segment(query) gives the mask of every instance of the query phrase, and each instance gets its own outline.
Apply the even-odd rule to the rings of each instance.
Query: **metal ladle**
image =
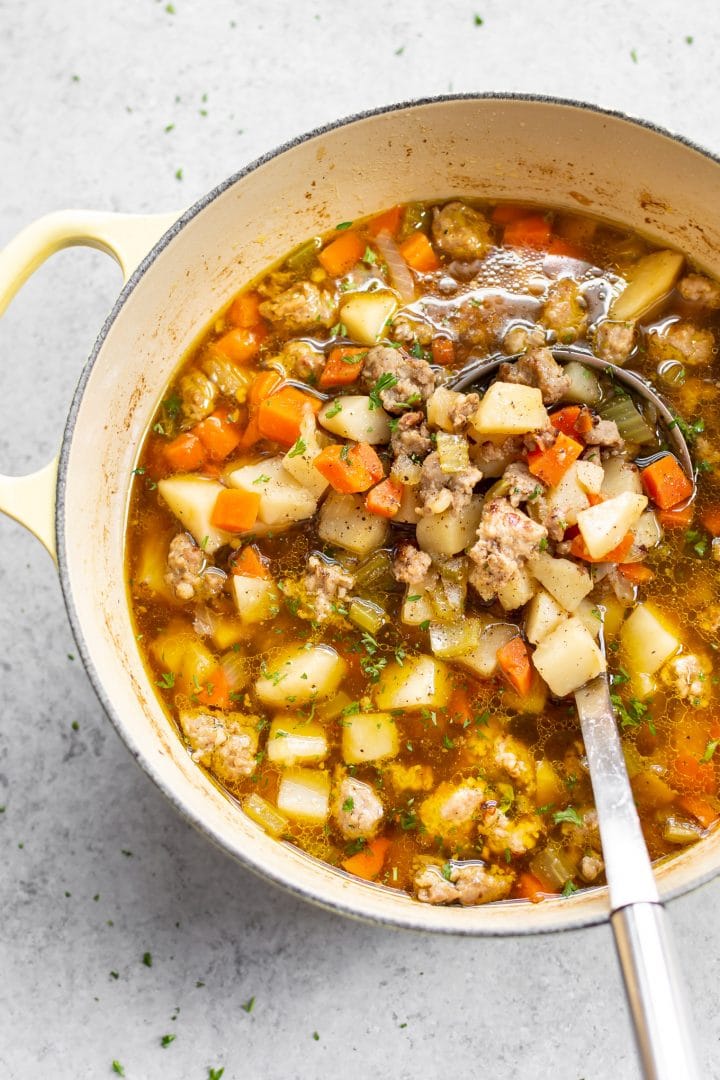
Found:
[[[598,818],[608,889],[610,918],[631,1013],[643,1074],[649,1080],[700,1080],[694,1040],[685,1003],[685,996],[672,944],[665,909],[661,903],[629,781],[606,673],[575,691],[576,706],[581,725]],[[689,449],[675,417],[646,380],[578,348],[554,347],[551,351],[558,362],[573,360],[610,374],[614,381],[625,384],[634,395],[651,403],[665,431],[668,443],[688,476],[694,483],[694,471]],[[482,382],[503,363],[517,361],[521,356],[502,356],[473,361],[446,384],[459,392]]]

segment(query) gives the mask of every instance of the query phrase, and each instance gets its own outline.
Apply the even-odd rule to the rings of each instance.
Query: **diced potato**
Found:
[[[164,531],[159,533],[147,533],[143,538],[137,562],[134,568],[133,579],[136,584],[143,584],[154,593],[168,601],[175,601],[174,591],[165,581],[169,544],[172,536]]]
[[[212,554],[232,539],[232,535],[211,525],[211,518],[218,495],[225,489],[219,482],[192,475],[187,476],[174,476],[158,481],[158,491],[171,510],[195,540],[208,554]]]
[[[318,415],[318,422],[329,431],[343,438],[372,445],[389,443],[391,433],[388,415],[383,408],[374,407],[371,398],[365,395],[348,395],[337,398],[323,406]]]
[[[380,290],[373,292],[358,292],[347,294],[340,306],[339,312],[340,320],[344,325],[349,336],[362,345],[372,346],[383,336],[386,325],[397,309],[398,304],[395,295],[389,291]]]
[[[343,720],[342,741],[342,759],[348,764],[357,764],[376,761],[397,756],[399,748],[399,736],[396,722],[387,712],[353,714]]]
[[[278,837],[287,831],[288,819],[260,795],[253,793],[243,798],[242,807],[247,816],[259,825],[271,836]]]
[[[275,582],[269,579],[253,577],[234,573],[231,577],[233,593],[240,619],[243,624],[248,625],[263,622],[273,617],[279,612],[279,595]]]
[[[385,541],[388,530],[388,521],[365,510],[362,496],[331,492],[321,506],[318,523],[318,535],[325,543],[337,546],[363,557],[382,546]]]
[[[557,805],[566,801],[566,791],[561,778],[551,761],[546,757],[536,763],[536,801],[539,806]]]
[[[498,590],[497,595],[499,601],[506,612],[518,609],[532,599],[536,589],[536,583],[526,567],[520,567],[515,572],[510,580]]]
[[[580,460],[576,462],[576,473],[578,482],[581,488],[587,493],[595,495],[599,495],[605,478],[605,474],[602,466],[594,462],[586,460]]]
[[[561,697],[573,692],[605,670],[606,666],[603,655],[588,631],[578,618],[572,617],[562,623],[542,640],[535,650],[532,657],[534,665],[554,695]]]
[[[416,710],[423,708],[439,708],[447,704],[452,688],[450,669],[441,661],[427,655],[419,655],[405,658],[402,664],[390,663],[383,672],[375,694],[375,702],[379,709],[387,710],[402,709]]]
[[[551,514],[553,518],[564,522],[569,526],[575,525],[580,512],[588,508],[589,502],[586,492],[579,480],[578,462],[574,462],[567,470],[557,485],[549,489],[544,497],[538,500],[538,512],[544,507],[546,516]]]
[[[329,816],[330,792],[330,777],[328,772],[309,768],[293,767],[285,770],[280,781],[277,799],[277,808],[290,818],[314,824],[323,824]]]
[[[284,469],[282,456],[264,459],[252,465],[243,466],[229,473],[227,479],[230,486],[249,492],[259,494],[260,502],[258,513],[258,520],[265,525],[277,527],[308,519],[314,515],[317,505],[317,499],[311,491],[300,483]]]
[[[243,623],[237,616],[221,616],[213,613],[211,617],[211,636],[214,644],[220,651],[225,651],[247,637],[247,632]]]
[[[599,382],[593,371],[585,365],[576,361],[571,361],[564,365],[564,373],[570,380],[570,385],[562,397],[563,402],[591,405],[595,405],[601,400],[601,391]]]
[[[285,766],[316,763],[323,761],[327,756],[329,748],[325,729],[318,721],[292,715],[279,715],[272,721],[267,737],[266,750],[268,761]]]
[[[296,481],[309,490],[316,500],[322,496],[328,487],[328,482],[314,466],[313,461],[322,450],[318,440],[315,418],[308,406],[300,427],[300,439],[285,455],[282,460],[284,469]]]
[[[295,707],[331,696],[337,689],[345,673],[346,665],[334,649],[327,645],[314,645],[308,648],[294,646],[275,657],[267,664],[267,672],[256,681],[255,691],[262,704],[279,707]]]
[[[528,640],[533,644],[537,644],[560,624],[567,616],[565,609],[545,590],[541,588],[530,601],[525,618],[525,632]]]
[[[481,496],[473,496],[470,503],[458,511],[451,507],[442,513],[423,516],[417,523],[416,532],[417,543],[421,550],[434,554],[455,555],[475,542],[478,526],[482,515],[483,501]]]
[[[636,802],[641,806],[661,807],[668,806],[675,801],[677,794],[666,782],[659,773],[656,767],[651,766],[637,773],[632,779],[631,785]]]
[[[604,610],[603,625],[604,637],[606,642],[612,641],[618,637],[627,612],[627,605],[611,594],[604,596],[602,603]]]
[[[547,413],[543,404],[541,391],[537,388],[518,384],[495,382],[487,390],[470,422],[471,428],[480,436],[524,434],[547,427],[549,422]]]
[[[403,485],[403,490],[400,508],[398,512],[392,520],[396,523],[415,524],[419,521],[419,516],[416,509],[417,503],[417,485]]]
[[[468,441],[464,435],[447,433],[439,430],[436,434],[436,448],[441,471],[447,475],[459,473],[468,468],[469,464]]]
[[[417,626],[434,618],[434,609],[428,591],[421,583],[406,586],[406,592],[401,611],[401,620],[404,625]]]
[[[623,561],[627,563],[641,561],[646,557],[647,553],[659,544],[663,538],[663,530],[654,511],[646,509],[633,529],[633,545]]]
[[[680,640],[669,630],[651,605],[647,604],[639,604],[624,623],[620,634],[621,644],[626,664],[634,674],[654,675],[667,660],[677,652],[681,644]]]
[[[454,432],[454,426],[450,418],[451,410],[463,399],[464,395],[441,386],[436,389],[427,401],[427,419],[429,425],[447,432]]]
[[[600,493],[607,499],[613,498],[624,493],[643,494],[643,488],[638,467],[632,463],[621,457],[609,457],[603,467],[604,477]]]
[[[626,492],[580,512],[577,518],[577,524],[590,556],[597,560],[601,559],[621,542],[638,521],[648,503],[647,496]]]
[[[481,625],[481,631],[478,644],[475,648],[459,657],[455,658],[455,663],[481,678],[489,678],[496,674],[498,668],[497,659],[497,653],[499,649],[518,634],[518,627],[512,624],[494,621],[489,615],[484,618],[477,620]]]
[[[567,559],[554,558],[546,552],[542,552],[529,562],[530,571],[562,607],[569,612],[574,612],[581,600],[591,592],[593,584],[590,574],[586,569]]]
[[[619,321],[629,321],[638,319],[648,311],[672,289],[682,270],[684,259],[682,255],[676,252],[665,250],[654,252],[640,259],[631,270],[629,283],[621,294],[613,300],[609,310],[609,318]]]
[[[599,638],[600,630],[603,625],[603,614],[597,604],[586,598],[580,602],[574,614],[583,624],[595,640]]]
[[[185,623],[171,623],[164,631],[155,638],[150,647],[151,653],[164,672],[172,673],[175,677],[175,689],[190,693],[205,685],[214,675],[217,670],[218,662],[211,652]]]
[[[452,659],[467,653],[476,648],[480,641],[481,626],[478,620],[465,618],[449,624],[442,622],[431,622],[429,630],[430,643],[433,654],[442,659]]]

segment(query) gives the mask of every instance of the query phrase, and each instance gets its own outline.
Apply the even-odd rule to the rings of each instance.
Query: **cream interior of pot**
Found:
[[[715,225],[720,196],[720,166],[697,150],[649,128],[584,108],[547,102],[495,98],[450,100],[400,108],[352,122],[306,139],[241,176],[192,211],[169,241],[144,265],[127,288],[92,363],[74,423],[68,428],[61,469],[61,558],[72,618],[94,681],[123,739],[174,803],[223,848],[276,881],[341,911],[412,927],[467,933],[513,933],[565,928],[604,918],[608,904],[604,888],[539,903],[511,902],[465,909],[429,907],[384,887],[367,884],[316,861],[295,848],[267,837],[191,760],[157,700],[138,653],[128,612],[123,574],[123,539],[129,483],[140,441],[171,373],[200,331],[235,291],[299,242],[338,223],[405,201],[468,195],[535,202],[598,214],[624,223],[687,252],[694,260],[720,276],[720,235]],[[720,832],[658,869],[664,895],[687,889],[720,869]]]

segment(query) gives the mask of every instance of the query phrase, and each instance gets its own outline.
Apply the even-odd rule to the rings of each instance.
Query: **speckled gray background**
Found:
[[[252,878],[183,824],[132,761],[105,718],[77,660],[53,567],[44,552],[16,525],[0,520],[0,666],[3,694],[0,727],[0,1076],[9,1080],[111,1078],[114,1058],[130,1080],[206,1080],[210,1068],[225,1068],[225,1080],[471,1076],[494,1080],[624,1080],[638,1075],[611,938],[606,928],[529,940],[459,940],[419,937],[358,925],[318,911]],[[154,212],[181,208],[259,154],[302,131],[366,107],[447,91],[508,90],[574,96],[652,119],[720,151],[720,117],[715,106],[720,29],[716,3],[556,2],[515,1],[322,3],[134,0],[0,0],[0,245],[37,215],[68,206]],[[120,284],[117,267],[99,254],[75,249],[56,256],[25,288],[0,323],[0,467],[18,473],[43,464],[55,451],[77,375]],[[720,1077],[718,882],[670,906],[708,1076]]]

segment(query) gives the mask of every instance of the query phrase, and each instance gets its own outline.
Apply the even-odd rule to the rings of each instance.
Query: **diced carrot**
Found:
[[[367,348],[337,346],[331,350],[319,379],[318,386],[322,389],[333,387],[350,385],[358,380],[362,372],[365,357],[367,353]]]
[[[581,413],[581,408],[577,405],[572,405],[561,408],[550,414],[549,418],[552,425],[555,429],[563,433],[570,438],[576,438],[578,433],[576,425]]]
[[[237,422],[229,419],[229,411],[224,407],[220,407],[204,420],[195,426],[192,430],[204,447],[208,457],[214,461],[221,461],[228,457],[239,445],[241,438],[241,433]]]
[[[515,221],[527,218],[529,212],[527,208],[508,203],[502,203],[495,206],[491,215],[491,220],[494,224],[505,225]]]
[[[673,785],[684,793],[692,794],[698,791],[708,794],[715,794],[717,790],[717,784],[715,774],[715,769],[712,762],[701,762],[694,756],[687,754],[683,754],[674,759],[670,767],[670,772]]]
[[[720,536],[720,508],[705,510],[701,516],[701,521],[703,525],[712,536],[716,537]]]
[[[387,838],[379,837],[370,841],[364,850],[342,861],[341,866],[350,873],[367,880],[374,880],[381,872],[391,841]]]
[[[577,535],[572,541],[570,553],[575,557],[591,563],[609,562],[620,563],[626,557],[632,546],[634,537],[632,532],[628,532],[618,545],[600,558],[593,558],[588,551],[581,535]]]
[[[654,579],[655,575],[653,570],[642,563],[627,563],[618,566],[619,573],[627,580],[634,584],[644,584]]]
[[[390,477],[389,477],[370,490],[365,500],[366,509],[371,513],[384,518],[393,518],[398,512],[402,503],[403,486]]]
[[[527,647],[522,638],[518,636],[510,640],[497,651],[497,661],[501,672],[514,689],[523,697],[529,693],[532,682],[532,667]]]
[[[192,471],[198,468],[204,463],[206,456],[205,448],[198,437],[190,431],[181,434],[163,447],[163,455],[168,465],[172,470],[183,471]]]
[[[253,328],[262,322],[259,310],[259,306],[262,301],[260,295],[256,292],[241,294],[235,298],[227,312],[228,321],[237,327],[246,328]]]
[[[560,431],[553,445],[546,450],[534,450],[528,456],[528,467],[530,472],[551,487],[556,486],[571,466],[577,459],[583,451],[583,445],[579,442]]]
[[[211,516],[211,524],[220,529],[229,532],[246,532],[256,523],[260,502],[260,494],[255,492],[247,492],[236,489],[226,488],[218,494]]]
[[[333,444],[324,448],[313,460],[314,466],[328,481],[335,490],[342,493],[357,493],[367,490],[383,477],[382,463],[373,448],[368,443],[358,443],[352,446]]]
[[[577,245],[563,238],[556,236],[552,236],[549,241],[546,248],[547,253],[585,261],[586,257],[586,253]]]
[[[591,492],[587,492],[586,496],[590,506],[598,505],[604,501],[605,501],[604,495]]]
[[[356,231],[345,231],[318,253],[318,261],[331,277],[338,277],[348,272],[362,257],[365,251],[365,243]]]
[[[447,715],[450,723],[457,724],[464,726],[471,721],[474,714],[472,708],[470,696],[466,690],[462,688],[456,688],[452,690],[447,707]]]
[[[250,419],[241,437],[239,445],[241,449],[248,449],[255,445],[262,437],[259,428],[257,415],[253,415]]]
[[[549,892],[537,876],[528,871],[522,871],[518,876],[512,892],[513,897],[520,899],[526,899],[534,903],[542,902],[545,898],[545,894]]]
[[[300,436],[300,428],[305,408],[308,404],[316,415],[321,405],[320,400],[293,387],[285,387],[261,401],[258,411],[258,425],[261,435],[287,447],[292,446]]]
[[[423,232],[415,231],[398,246],[403,257],[410,268],[418,272],[425,273],[437,270],[441,264],[428,238]]]
[[[641,479],[647,495],[652,499],[661,510],[670,509],[691,496],[693,492],[693,484],[683,470],[674,456],[669,453],[657,459],[641,471]]]
[[[693,795],[685,795],[680,797],[676,800],[678,807],[685,812],[696,818],[703,828],[709,828],[720,816],[720,811],[716,810],[708,801],[699,796]]]
[[[397,233],[400,223],[402,212],[402,207],[398,205],[378,215],[370,220],[367,225],[367,230],[371,236],[375,236],[384,231],[390,233],[393,237]]]
[[[503,235],[503,241],[505,245],[520,247],[528,247],[542,249],[546,248],[550,241],[552,233],[549,223],[542,214],[532,214],[508,223],[505,227]]]
[[[594,426],[593,415],[589,409],[585,407],[582,407],[578,418],[575,425],[577,433],[583,438],[585,438]]]
[[[455,362],[455,345],[451,338],[440,336],[432,339],[431,346],[432,358],[434,363],[443,366],[452,366]]]
[[[249,544],[244,547],[232,564],[232,573],[249,577],[268,578],[271,576],[261,556],[259,551],[255,545]]]
[[[694,505],[691,503],[682,507],[659,511],[656,516],[660,524],[665,528],[686,528],[692,523],[694,516]]]
[[[229,686],[227,678],[222,668],[218,666],[212,673],[200,690],[194,690],[194,694],[201,705],[224,709],[228,709],[231,703],[229,693]]]
[[[233,362],[240,364],[248,362],[256,357],[266,334],[264,327],[256,324],[253,328],[237,327],[229,331],[211,345],[214,349]]]
[[[261,372],[257,375],[250,388],[248,395],[248,405],[251,411],[258,408],[262,401],[264,400],[277,389],[282,381],[282,376],[276,370],[268,370]]]

